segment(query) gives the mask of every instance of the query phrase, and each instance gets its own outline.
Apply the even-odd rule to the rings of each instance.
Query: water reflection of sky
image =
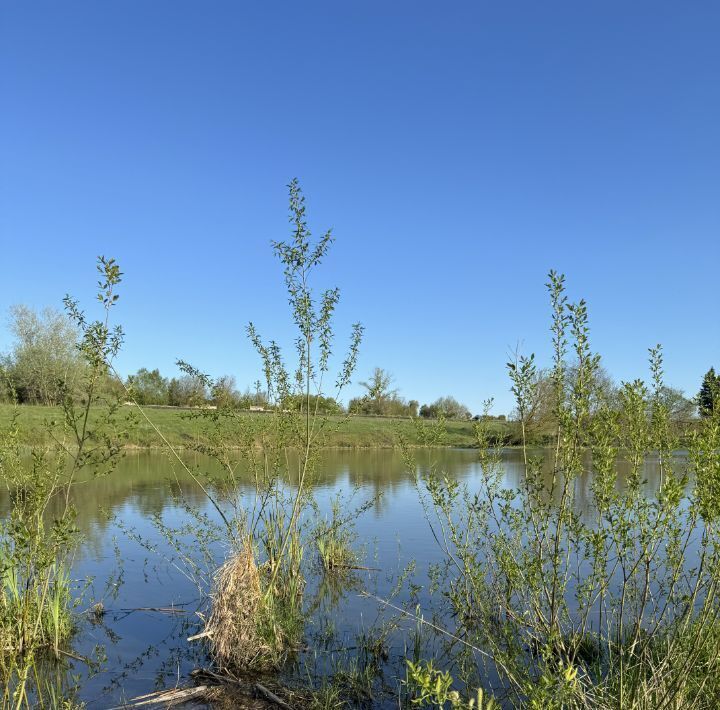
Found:
[[[128,456],[112,475],[79,484],[74,497],[83,543],[74,564],[73,579],[91,584],[83,600],[84,607],[101,600],[108,611],[99,623],[84,623],[75,645],[76,652],[89,656],[97,644],[104,645],[108,660],[98,674],[88,677],[81,663],[73,669],[82,676],[81,697],[89,708],[104,708],[157,688],[171,686],[197,666],[207,663],[201,643],[187,643],[186,638],[200,629],[198,589],[191,579],[182,574],[176,552],[168,547],[152,522],[154,517],[177,529],[188,523],[188,515],[176,497],[179,491],[192,509],[217,521],[217,514],[192,479],[159,454],[141,453]],[[326,452],[319,467],[315,490],[319,516],[328,516],[333,498],[341,493],[348,513],[369,499],[373,507],[355,519],[358,545],[365,550],[364,564],[377,570],[355,572],[354,582],[343,589],[330,588],[316,577],[309,580],[304,599],[314,609],[307,633],[310,650],[304,660],[316,674],[333,666],[333,648],[321,647],[328,628],[336,630],[330,647],[341,648],[355,645],[357,635],[367,632],[383,615],[374,599],[358,596],[362,589],[385,599],[408,564],[416,564],[412,582],[420,587],[417,602],[426,600],[429,565],[442,559],[442,554],[432,535],[411,476],[399,452],[388,450]],[[466,482],[471,490],[477,487],[479,470],[475,452],[465,450],[418,451],[416,460],[421,471],[434,466],[450,477]],[[504,454],[505,485],[520,485],[522,470],[519,452],[509,451]],[[589,499],[590,475],[577,480],[576,501],[581,514],[590,518]],[[392,676],[393,653],[399,659],[405,651],[405,636],[395,635],[388,670]],[[651,461],[645,469],[648,492],[657,488],[657,469]],[[180,536],[180,548],[191,554],[200,548],[188,532]],[[132,610],[139,608],[175,606],[186,613],[176,614]],[[210,547],[216,560],[222,560],[225,550],[217,544]],[[209,463],[194,457],[188,462],[202,471]],[[401,604],[409,599],[407,584],[394,602]],[[7,493],[0,493],[0,511],[8,511]],[[240,474],[240,487],[250,496],[251,487]]]

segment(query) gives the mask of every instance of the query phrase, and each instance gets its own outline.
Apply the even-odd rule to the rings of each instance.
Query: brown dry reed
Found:
[[[259,631],[259,622],[262,612],[263,597],[260,570],[257,565],[251,541],[247,538],[241,548],[220,567],[215,575],[211,614],[206,625],[206,632],[211,640],[212,652],[219,667],[235,669],[261,665],[263,658],[270,658],[272,649],[269,644],[263,640]]]

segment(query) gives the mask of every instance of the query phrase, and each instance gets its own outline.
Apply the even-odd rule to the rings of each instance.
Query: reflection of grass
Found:
[[[351,418],[341,426],[327,435],[325,445],[329,447],[368,448],[385,448],[397,446],[398,436],[402,436],[411,445],[422,445],[417,429],[411,420],[400,418],[358,417]],[[146,408],[147,415],[174,447],[190,446],[202,441],[202,423],[188,410],[169,408]],[[28,445],[47,444],[51,439],[45,423],[51,421],[62,421],[61,408],[25,405],[19,408],[19,422],[22,441]],[[467,447],[475,444],[473,421],[447,421],[445,425],[447,430],[444,442],[446,446]],[[148,423],[141,419],[135,428],[128,443],[132,446],[144,447],[163,446],[161,441]],[[0,404],[0,427],[6,425],[13,411],[12,406]],[[242,413],[241,416],[251,417],[260,425],[271,418],[265,414]],[[509,425],[502,421],[493,424],[499,434],[508,435]],[[126,407],[128,413],[132,412],[132,407]]]
[[[371,707],[376,699],[374,689],[377,679],[377,670],[369,665],[362,663],[356,658],[349,658],[335,663],[330,675],[321,677],[318,685],[313,687],[311,678],[307,688],[297,688],[292,691],[290,701],[295,706],[300,706],[313,710],[338,710],[349,707]]]

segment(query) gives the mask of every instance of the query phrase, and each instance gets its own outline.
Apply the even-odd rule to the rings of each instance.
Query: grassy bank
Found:
[[[397,446],[400,435],[412,446],[422,446],[424,442],[416,424],[406,418],[367,417],[356,416],[343,423],[338,430],[328,434],[326,446],[350,448],[387,448]],[[192,410],[169,408],[146,408],[145,412],[153,423],[163,434],[173,446],[181,447],[202,441],[203,422],[192,416]],[[60,408],[28,405],[20,405],[19,410],[19,426],[23,443],[30,446],[50,443],[48,422],[62,422],[62,412]],[[474,423],[467,421],[447,421],[443,445],[455,447],[471,447],[475,445]],[[149,423],[140,418],[133,430],[128,442],[129,446],[144,448],[161,446],[162,442]],[[0,427],[6,427],[10,421],[14,408],[10,405],[0,404]],[[509,425],[502,422],[492,423],[500,436],[509,433]],[[247,412],[239,415],[258,418],[263,421],[269,418],[268,414]],[[128,415],[133,410],[127,407]]]

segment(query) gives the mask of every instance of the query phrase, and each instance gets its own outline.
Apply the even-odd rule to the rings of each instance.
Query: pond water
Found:
[[[202,642],[187,642],[187,637],[202,630],[198,587],[158,529],[157,522],[180,529],[190,518],[177,496],[179,489],[193,510],[215,518],[214,510],[197,485],[162,453],[129,453],[111,475],[81,483],[75,488],[75,503],[83,541],[73,567],[73,577],[84,589],[80,611],[102,601],[106,613],[96,620],[88,613],[72,645],[76,654],[89,655],[100,645],[108,658],[99,671],[90,675],[82,662],[70,662],[68,679],[76,674],[80,698],[88,708],[109,708],[144,693],[185,681],[193,668],[209,664]],[[443,556],[431,532],[411,476],[399,452],[391,450],[330,450],[323,453],[314,492],[320,517],[329,514],[332,497],[342,493],[349,511],[369,500],[372,506],[356,519],[357,546],[363,549],[362,564],[375,569],[354,572],[349,582],[336,588],[322,583],[321,575],[310,579],[304,598],[312,610],[306,634],[307,649],[294,669],[297,674],[316,677],[336,665],[343,648],[357,648],[357,637],[383,621],[382,607],[373,597],[361,596],[362,590],[386,599],[408,565],[416,565],[410,582],[416,586],[416,600],[422,605],[427,593],[428,567]],[[476,451],[444,449],[418,452],[416,461],[421,469],[433,465],[473,488],[480,474]],[[384,682],[390,689],[397,687],[409,634],[416,628],[409,620],[400,632],[393,634]],[[509,450],[503,453],[505,484],[514,488],[521,482],[521,452]],[[199,546],[191,529],[181,533],[181,549],[192,555]],[[577,502],[581,509],[585,504],[588,481],[579,480]],[[221,563],[226,552],[220,544],[210,544],[217,563]],[[398,605],[409,599],[408,583],[394,599]],[[655,488],[653,466],[647,466],[648,488]],[[7,493],[0,493],[0,512],[7,511]],[[202,468],[207,462],[189,456],[189,463]]]

